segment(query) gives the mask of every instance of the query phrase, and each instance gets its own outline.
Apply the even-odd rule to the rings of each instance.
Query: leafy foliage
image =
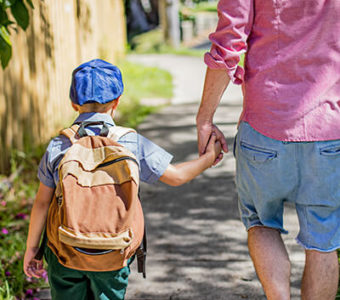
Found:
[[[26,30],[29,24],[29,14],[28,9],[25,4],[23,0],[0,0],[0,56],[1,64],[3,69],[7,66],[12,55],[12,45],[10,39],[10,27],[17,31],[17,25],[24,30]],[[30,7],[34,8],[33,4],[31,0],[25,0]],[[11,19],[10,16],[14,18],[14,20]]]
[[[0,247],[2,250],[0,253],[0,300],[29,299],[33,299],[33,295],[36,290],[47,285],[44,279],[41,280],[28,278],[23,274],[23,256],[25,248],[29,219],[29,215],[38,184],[36,177],[37,167],[44,146],[26,154],[19,151],[13,151],[11,161],[11,176],[7,177],[0,174]]]

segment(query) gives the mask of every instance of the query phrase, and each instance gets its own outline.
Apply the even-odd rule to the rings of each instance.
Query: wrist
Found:
[[[37,249],[39,248],[39,244],[34,243],[36,242],[30,241],[28,240],[26,243],[26,249]]]
[[[198,129],[209,130],[211,131],[212,129],[213,124],[212,119],[204,118],[196,118],[196,125]]]
[[[204,161],[204,168],[206,169],[212,166],[215,160],[215,158],[212,152],[208,152],[204,153],[200,158]]]
[[[36,245],[26,245],[26,249],[31,249],[32,250],[39,249],[39,244],[38,246]]]
[[[196,119],[196,123],[197,125],[212,124],[213,122],[213,113],[210,113],[208,112],[203,108],[201,106],[197,114]]]
[[[196,119],[196,123],[197,127],[212,127],[213,123],[211,119],[207,119],[203,118],[205,119]]]

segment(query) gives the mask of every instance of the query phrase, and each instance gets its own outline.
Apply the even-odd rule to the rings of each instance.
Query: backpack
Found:
[[[59,178],[54,197],[49,208],[46,227],[47,245],[57,257],[59,262],[66,267],[79,270],[100,272],[117,270],[126,266],[129,259],[137,252],[138,264],[138,272],[142,272],[145,278],[145,260],[146,244],[142,245],[143,240],[145,241],[143,213],[139,197],[139,165],[133,153],[122,145],[117,142],[120,137],[135,130],[116,126],[110,128],[103,122],[83,122],[61,131],[62,135],[68,137],[72,144],[65,154],[58,166]],[[100,134],[95,136],[88,136],[84,128],[91,125],[103,125]]]

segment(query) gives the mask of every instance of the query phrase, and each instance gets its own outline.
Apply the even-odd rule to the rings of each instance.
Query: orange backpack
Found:
[[[108,271],[117,270],[127,265],[127,260],[137,252],[138,262],[138,271],[144,273],[145,252],[141,246],[144,234],[144,218],[138,193],[139,187],[139,168],[137,160],[132,152],[117,142],[120,137],[135,130],[116,126],[110,128],[103,122],[82,122],[60,132],[71,140],[72,145],[65,154],[58,167],[59,180],[54,197],[49,208],[46,229],[48,241],[47,245],[54,253],[62,265],[74,269],[88,271]],[[87,136],[85,129],[86,125],[103,125],[99,136]]]

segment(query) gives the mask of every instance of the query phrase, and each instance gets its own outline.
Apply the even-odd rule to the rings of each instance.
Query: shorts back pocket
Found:
[[[241,140],[240,145],[241,153],[245,156],[250,160],[261,163],[271,160],[277,157],[277,151],[269,149],[264,148],[257,146],[249,144]]]

